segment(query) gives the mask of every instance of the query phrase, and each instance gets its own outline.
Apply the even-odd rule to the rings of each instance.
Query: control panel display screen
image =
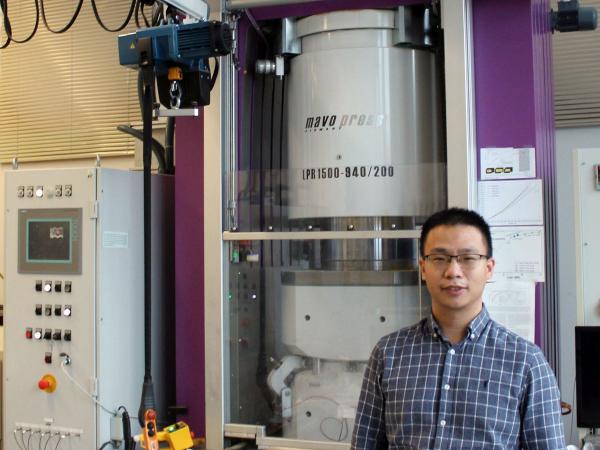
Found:
[[[27,262],[65,263],[72,261],[71,246],[71,233],[72,221],[37,219],[29,219],[27,222]]]
[[[18,269],[19,273],[81,274],[81,238],[82,210],[75,208],[58,208],[56,209],[19,209],[19,254]]]

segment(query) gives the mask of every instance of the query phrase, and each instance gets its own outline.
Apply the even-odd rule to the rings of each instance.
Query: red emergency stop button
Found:
[[[56,380],[54,376],[50,374],[45,374],[38,382],[38,387],[39,389],[48,393],[53,393],[56,388]]]

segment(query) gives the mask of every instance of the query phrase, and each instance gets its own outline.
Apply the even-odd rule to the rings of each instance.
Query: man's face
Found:
[[[492,258],[488,259],[483,258],[469,268],[461,267],[454,257],[446,267],[442,267],[422,258],[420,264],[423,278],[431,295],[434,313],[451,312],[464,312],[471,315],[479,311],[482,301],[482,295],[485,284],[492,276],[495,262]],[[487,256],[488,250],[484,237],[477,227],[466,225],[446,226],[436,226],[428,233],[424,246],[424,255],[434,254],[449,255],[479,254]]]

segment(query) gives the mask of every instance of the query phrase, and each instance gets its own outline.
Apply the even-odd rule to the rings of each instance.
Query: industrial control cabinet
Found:
[[[578,312],[578,325],[595,326],[600,325],[600,284],[597,273],[600,262],[600,234],[598,230],[600,198],[600,149],[596,148],[573,150],[573,175],[574,205],[575,214],[574,221],[575,229],[576,281]]]
[[[14,170],[6,174],[5,332],[3,421],[5,450],[48,448],[64,450],[96,449],[110,438],[110,414],[123,404],[133,417],[137,415],[144,372],[143,287],[143,202],[142,173],[98,168],[55,170]],[[173,366],[165,350],[173,346],[173,308],[169,305],[173,294],[172,210],[173,186],[170,177],[154,176],[152,181],[153,273],[153,370],[159,415],[166,410],[174,389],[170,370]]]

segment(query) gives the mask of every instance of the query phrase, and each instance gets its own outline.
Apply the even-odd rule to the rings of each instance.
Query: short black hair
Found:
[[[491,234],[489,226],[483,217],[474,211],[462,208],[453,207],[445,210],[439,211],[430,216],[425,222],[422,227],[419,245],[421,256],[424,256],[424,247],[427,236],[432,229],[438,226],[450,226],[463,225],[472,226],[478,229],[483,236],[487,244],[488,250],[486,256],[490,257],[493,255]]]

